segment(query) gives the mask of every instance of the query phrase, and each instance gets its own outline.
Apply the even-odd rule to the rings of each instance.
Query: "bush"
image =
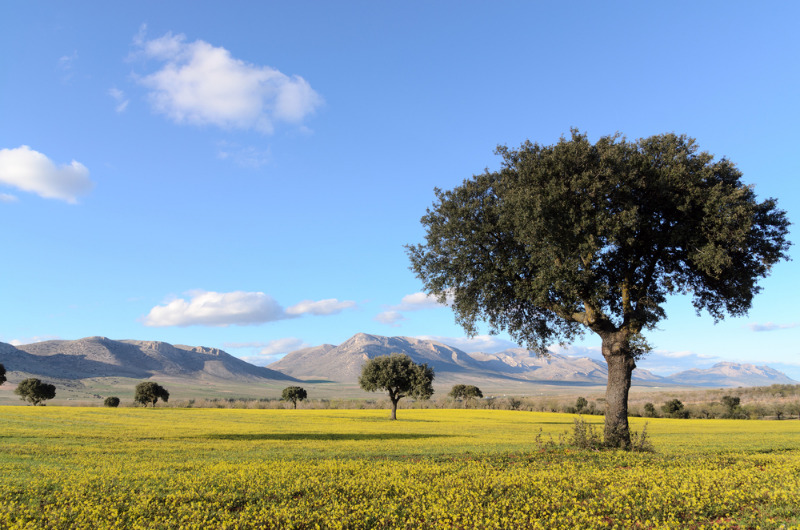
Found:
[[[672,400],[668,401],[661,407],[666,417],[673,418],[677,418],[684,419],[689,417],[689,411],[685,409],[683,403],[677,399]]]
[[[603,440],[601,435],[593,424],[588,423],[580,417],[575,419],[571,434],[568,439],[568,444],[581,449],[599,450],[603,448]]]
[[[111,397],[107,397],[104,401],[104,406],[109,407],[115,408],[119,406],[120,402],[120,398],[113,396]]]

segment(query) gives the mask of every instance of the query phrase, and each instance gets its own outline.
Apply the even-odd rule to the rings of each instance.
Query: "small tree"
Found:
[[[726,411],[724,415],[725,418],[734,419],[742,419],[747,417],[747,415],[742,408],[740,402],[740,397],[727,395],[722,397],[721,402],[726,407]]]
[[[104,406],[109,407],[115,408],[119,406],[121,400],[117,397],[111,396],[113,397],[107,397],[104,401]]]
[[[576,401],[575,408],[578,413],[581,413],[582,410],[588,406],[588,402],[585,397],[580,396],[582,397],[578,397]]]
[[[450,397],[457,400],[463,399],[478,398],[483,398],[482,392],[477,386],[471,385],[458,384],[453,386],[449,394]]]
[[[3,364],[0,364],[0,385],[1,385],[7,380],[6,377],[6,370]]]
[[[391,420],[396,420],[397,403],[401,398],[409,396],[421,399],[428,399],[433,393],[432,382],[434,378],[434,370],[425,364],[420,365],[413,362],[410,357],[404,354],[394,353],[390,355],[379,356],[367,361],[362,368],[362,373],[359,379],[359,383],[362,389],[372,392],[380,390],[387,390],[392,405],[391,414]]]
[[[307,394],[306,390],[301,387],[297,386],[291,386],[284,389],[283,390],[281,399],[285,401],[291,401],[295,409],[297,408],[297,401],[301,401],[307,399]]]
[[[169,393],[165,388],[154,382],[142,382],[136,385],[134,401],[140,403],[146,407],[150,402],[154,408],[159,399],[160,399],[167,403],[169,398]]]
[[[657,413],[654,404],[650,402],[644,404],[644,414],[642,414],[646,417],[657,417]]]
[[[668,401],[661,407],[666,417],[675,418],[679,418],[683,419],[688,418],[689,413],[684,407],[683,403],[677,399],[672,400]]]
[[[41,382],[38,378],[28,378],[19,383],[14,393],[19,395],[22,400],[30,402],[35,406],[40,404],[46,400],[53,399],[56,394],[56,387],[51,384]]]

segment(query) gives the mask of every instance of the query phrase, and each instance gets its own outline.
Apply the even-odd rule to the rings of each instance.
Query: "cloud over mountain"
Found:
[[[228,129],[253,129],[270,134],[277,122],[299,124],[322,104],[322,99],[304,78],[295,75],[289,76],[271,67],[254,65],[233,57],[227,49],[214,46],[202,40],[187,42],[185,35],[168,33],[161,37],[147,40],[140,34],[134,41],[143,56],[162,63],[160,69],[139,79],[140,84],[150,89],[149,98],[155,110],[176,122],[200,125],[213,125]]]
[[[69,164],[58,166],[43,154],[32,149],[25,144],[17,148],[0,150],[0,184],[10,186],[23,191],[34,193],[44,198],[64,200],[69,203],[76,203],[78,196],[86,193],[94,186],[89,177],[89,170],[82,164],[74,160]],[[4,202],[14,201],[16,197],[3,193]]]

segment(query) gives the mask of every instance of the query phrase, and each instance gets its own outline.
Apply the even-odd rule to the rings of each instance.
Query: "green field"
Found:
[[[295,410],[82,408],[52,407],[0,407],[0,528],[612,528],[800,528],[800,421],[650,420],[647,429],[657,452],[639,453],[579,451],[557,443],[572,428],[573,415],[481,410],[400,410],[398,422],[388,422],[386,410]],[[641,431],[645,420],[632,419],[633,428]]]

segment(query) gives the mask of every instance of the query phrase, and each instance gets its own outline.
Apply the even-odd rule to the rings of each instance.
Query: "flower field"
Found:
[[[389,422],[387,410],[292,410],[83,408],[61,407],[0,407],[0,528],[571,528],[800,528],[800,421],[650,420],[647,429],[657,453],[582,452],[558,444],[560,434],[571,431],[573,415],[479,410],[400,410],[398,422]],[[632,418],[633,429],[641,430],[645,421]]]

